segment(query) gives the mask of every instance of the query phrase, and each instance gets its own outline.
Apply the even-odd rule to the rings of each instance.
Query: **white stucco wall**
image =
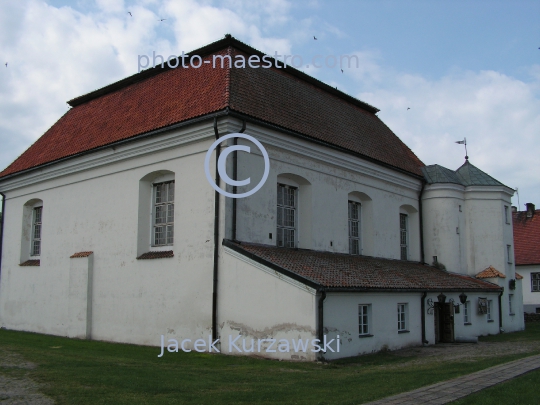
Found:
[[[277,207],[277,188],[278,178],[300,188],[298,216],[298,247],[318,250],[348,253],[348,199],[350,193],[360,193],[366,197],[366,201],[362,201],[362,254],[370,256],[400,259],[400,232],[399,213],[409,214],[409,260],[420,261],[418,196],[421,186],[421,180],[369,162],[283,134],[279,135],[272,131],[248,125],[246,131],[261,141],[268,150],[271,163],[270,173],[267,182],[256,194],[238,201],[238,224],[237,239],[271,245],[276,245]],[[262,175],[262,157],[256,147],[252,147],[252,154],[238,153],[238,179],[250,178],[256,184]],[[242,140],[238,143],[249,144]]]
[[[205,241],[213,241],[214,192],[208,184],[202,170],[204,156],[214,137],[210,124],[172,132],[152,138],[104,150],[88,156],[61,163],[2,183],[2,190],[6,192],[5,231],[0,289],[0,324],[6,328],[62,335],[81,335],[80,328],[72,332],[73,311],[70,307],[70,292],[73,288],[73,268],[73,260],[69,257],[76,252],[93,251],[93,269],[91,337],[95,339],[154,345],[159,345],[161,333],[175,337],[204,338],[211,329],[211,315],[213,244]],[[174,258],[137,260],[139,180],[149,173],[162,170],[175,172],[175,228],[174,245],[166,248],[174,251]],[[23,207],[26,202],[36,198],[43,200],[42,250],[40,267],[19,267]]]
[[[228,248],[224,248],[220,262],[218,300],[219,304],[218,321],[222,353],[237,355],[251,355],[290,360],[315,360],[317,356],[310,348],[306,353],[292,349],[292,340],[311,340],[316,338],[316,325],[317,303],[315,290],[247,258]],[[262,343],[260,353],[257,346],[257,339],[271,339],[291,341],[291,350],[280,352],[268,342]],[[254,352],[244,352],[243,341],[247,350],[251,350],[252,339],[256,340]],[[242,353],[229,344],[240,335],[236,343]],[[266,348],[277,352],[266,352]]]

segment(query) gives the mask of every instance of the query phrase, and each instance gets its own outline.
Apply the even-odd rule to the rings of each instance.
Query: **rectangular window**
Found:
[[[540,273],[531,273],[531,292],[540,292]]]
[[[42,207],[36,207],[33,211],[33,228],[32,237],[31,256],[39,256],[41,252],[41,241],[42,219]]]
[[[158,183],[153,185],[154,193],[154,198],[153,211],[154,215],[153,234],[153,245],[158,246],[173,245],[174,227],[174,181],[170,181],[168,182]]]
[[[510,315],[514,315],[513,308],[513,294],[510,294],[508,295],[509,299],[509,313]]]
[[[463,305],[463,314],[464,324],[470,324],[470,301],[466,301]]]
[[[398,332],[401,331],[406,331],[407,329],[407,304],[398,304],[397,308],[398,312]]]
[[[493,320],[492,315],[492,305],[493,301],[491,300],[487,300],[487,320],[488,322]]]
[[[507,260],[510,265],[512,263],[511,250],[511,245],[507,245]]]
[[[369,335],[370,333],[369,319],[370,315],[369,313],[370,311],[370,305],[368,304],[360,304],[359,307],[359,335]]]
[[[297,202],[297,189],[294,187],[282,184],[278,184],[277,193],[277,247],[294,247],[296,246]]]
[[[504,206],[505,216],[505,220],[506,224],[510,224],[509,210],[509,206]]]
[[[401,256],[401,260],[408,260],[408,218],[406,214],[400,214],[400,242]]]
[[[361,254],[361,204],[357,202],[352,201],[348,201],[348,213],[349,235],[349,253],[353,255],[357,255]]]

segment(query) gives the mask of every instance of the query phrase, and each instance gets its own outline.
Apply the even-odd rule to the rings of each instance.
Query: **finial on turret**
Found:
[[[457,144],[463,144],[465,147],[465,151],[466,153],[465,158],[467,162],[469,158],[468,155],[466,145],[467,145],[465,136],[464,139],[465,140],[460,141],[456,141]]]

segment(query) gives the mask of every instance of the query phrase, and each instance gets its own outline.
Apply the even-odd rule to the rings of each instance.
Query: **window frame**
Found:
[[[510,211],[509,206],[505,205],[504,207],[505,215],[505,222],[506,224],[510,224],[511,223],[510,220],[509,213]]]
[[[151,248],[158,248],[166,246],[174,246],[174,222],[175,188],[175,180],[165,180],[167,181],[152,182],[152,212],[151,235]],[[167,190],[167,200],[158,202],[157,201],[159,187],[164,185],[168,185]],[[156,243],[156,228],[165,228],[164,243]],[[166,207],[164,211],[165,213],[165,222],[156,223],[158,207]],[[173,194],[172,201],[169,197],[171,189]],[[172,235],[168,236],[169,227],[171,227]],[[172,207],[172,214],[169,216],[169,208]],[[171,215],[173,221],[169,221]]]
[[[298,202],[299,191],[298,187],[279,182],[277,183],[276,206],[277,210],[276,215],[276,247],[292,248],[296,248],[298,244],[298,212],[299,200]],[[284,198],[286,194],[281,194],[281,202],[280,199],[280,190],[291,190],[292,192],[293,205],[285,204]],[[284,225],[285,214],[284,216],[285,210],[293,213],[293,225]],[[292,239],[286,240],[285,235],[285,231],[292,232]],[[280,225],[280,217],[282,222]],[[280,216],[280,210],[282,211]]]
[[[471,325],[470,312],[471,307],[470,305],[471,301],[466,301],[463,305],[463,317],[464,325]]]
[[[540,272],[532,272],[530,273],[531,277],[531,292],[540,292]],[[535,285],[536,283],[536,287],[535,289]]]
[[[37,257],[41,256],[42,229],[43,209],[43,205],[35,206],[32,209],[31,239],[30,248],[30,257]],[[39,234],[36,238],[36,227],[39,226]],[[36,246],[38,246],[37,253],[36,252]],[[39,213],[39,219],[38,216],[38,211]]]
[[[486,311],[487,318],[487,322],[492,322],[494,321],[492,315],[492,310],[493,304],[492,306],[493,300],[488,299],[487,302],[487,313]]]
[[[373,336],[371,332],[372,327],[371,326],[371,304],[358,304],[358,315],[359,333],[359,337],[366,337]]]
[[[362,255],[362,223],[361,219],[362,211],[362,204],[359,202],[351,200],[348,200],[348,230],[349,250],[349,254],[354,255]],[[354,224],[358,224],[356,226],[357,235],[352,235],[353,227]],[[356,209],[356,218],[351,217],[352,208]],[[357,252],[353,251],[354,242],[357,242]]]
[[[397,305],[398,319],[398,333],[408,332],[408,303],[398,303]]]
[[[409,234],[408,214],[400,213],[400,220],[399,224],[400,228],[400,260],[408,260],[409,254],[409,237],[408,232]]]
[[[511,245],[507,245],[507,262],[508,264],[512,264],[511,249],[512,246]]]

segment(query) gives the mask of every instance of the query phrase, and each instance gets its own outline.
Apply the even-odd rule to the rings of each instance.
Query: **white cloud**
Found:
[[[379,65],[376,56],[363,53],[366,63],[359,72],[351,72],[361,83],[363,90],[357,94],[358,98],[382,109],[378,115],[426,164],[440,164],[455,171],[464,161],[465,152],[463,146],[454,142],[467,137],[469,161],[507,186],[520,188],[520,201],[524,204],[524,199],[540,203],[540,160],[538,156],[538,148],[540,121],[540,100],[538,96],[540,76],[532,74],[530,83],[492,71],[473,72],[456,70],[444,77],[434,80],[385,68]],[[531,68],[531,73],[537,73],[536,68]]]

